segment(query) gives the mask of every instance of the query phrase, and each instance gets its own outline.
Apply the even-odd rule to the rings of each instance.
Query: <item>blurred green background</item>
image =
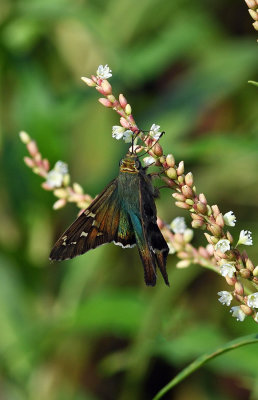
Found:
[[[111,127],[118,124],[118,115],[97,103],[98,93],[84,84],[79,78],[95,72],[98,65],[107,63],[113,71],[111,82],[116,94],[123,93],[131,104],[138,126],[147,130],[153,123],[161,125],[166,134],[161,143],[166,153],[172,152],[178,162],[184,159],[187,171],[193,171],[198,192],[205,192],[210,204],[218,204],[223,213],[233,210],[237,217],[237,225],[231,232],[236,238],[241,229],[251,229],[256,247],[258,242],[257,213],[257,148],[257,88],[246,83],[249,79],[257,80],[258,53],[255,32],[244,1],[124,0],[119,1],[81,0],[29,0],[19,1],[1,0],[0,11],[1,121],[0,144],[1,153],[0,222],[0,400],[110,400],[149,399],[170,379],[197,356],[241,335],[257,332],[257,326],[250,317],[241,323],[232,318],[227,307],[223,307],[217,300],[217,291],[229,289],[224,279],[195,265],[183,270],[175,270],[176,256],[169,256],[168,269],[171,287],[166,288],[160,276],[156,288],[145,287],[141,263],[136,249],[124,250],[117,246],[106,245],[73,260],[51,266],[47,256],[55,240],[74,219],[78,211],[73,204],[58,211],[52,211],[53,195],[40,189],[41,180],[25,166],[22,159],[27,153],[25,146],[19,141],[18,132],[24,129],[36,140],[43,155],[54,164],[58,159],[68,162],[73,181],[81,183],[87,192],[94,196],[117,174],[119,161],[128,146],[111,138]],[[251,345],[222,356],[201,369],[167,395],[166,399],[227,400],[258,399],[258,345]],[[187,213],[175,207],[169,191],[164,191],[157,203],[160,215],[169,222],[178,215],[185,216],[190,225]],[[205,243],[202,232],[196,231],[193,243],[197,246]],[[249,256],[257,259],[254,246],[248,249]]]

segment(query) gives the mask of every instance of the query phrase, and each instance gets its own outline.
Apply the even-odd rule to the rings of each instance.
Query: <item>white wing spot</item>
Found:
[[[80,235],[80,237],[87,237],[88,235],[88,233],[87,233],[83,231],[82,231]]]
[[[95,218],[96,214],[93,213],[88,210],[87,210],[83,213],[87,216],[90,217]]]
[[[92,224],[92,226],[96,226],[97,228],[101,225],[100,224],[98,221],[94,220]]]
[[[127,244],[129,245],[123,245],[122,243],[113,241],[114,244],[122,247],[123,248],[131,248],[135,247],[136,244],[131,244],[133,245]]]
[[[97,235],[98,236],[100,236],[104,234],[102,232],[98,232]]]

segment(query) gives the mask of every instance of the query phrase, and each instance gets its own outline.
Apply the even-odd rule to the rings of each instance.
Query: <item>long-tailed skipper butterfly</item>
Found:
[[[168,246],[157,224],[157,213],[154,200],[155,196],[155,190],[152,184],[150,175],[146,174],[146,167],[142,167],[141,163],[136,154],[129,152],[120,162],[120,169],[118,177],[110,182],[105,188],[82,213],[63,234],[58,240],[54,246],[50,254],[50,260],[60,261],[73,258],[99,246],[103,244],[112,242],[125,248],[137,246],[144,270],[144,276],[146,285],[154,286],[156,283],[156,268],[159,268],[166,284],[169,285],[166,269],[166,264],[167,256],[169,251]]]

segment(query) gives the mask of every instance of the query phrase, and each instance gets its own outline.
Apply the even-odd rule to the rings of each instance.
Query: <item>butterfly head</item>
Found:
[[[140,171],[142,168],[142,166],[136,154],[128,152],[126,155],[120,162],[120,172],[135,173],[139,173],[139,169]]]

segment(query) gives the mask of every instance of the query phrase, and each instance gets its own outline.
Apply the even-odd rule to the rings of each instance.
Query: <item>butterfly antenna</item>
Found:
[[[144,156],[146,154],[154,147],[156,143],[158,143],[161,138],[165,133],[165,131],[162,131],[157,141],[155,141],[155,143],[145,152],[138,157],[140,157]]]

